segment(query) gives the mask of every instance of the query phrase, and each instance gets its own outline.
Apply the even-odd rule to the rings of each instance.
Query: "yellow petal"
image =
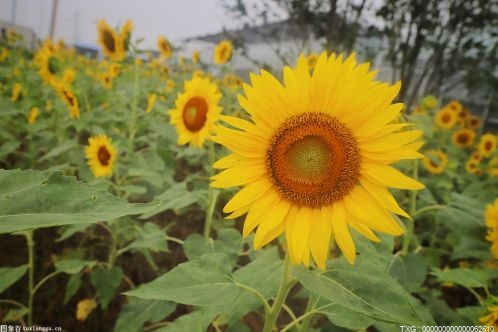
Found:
[[[309,245],[312,256],[317,265],[321,270],[325,270],[329,249],[331,234],[332,224],[331,226],[332,220],[330,219],[331,213],[331,207],[322,207],[322,209],[314,209],[315,215],[311,224],[310,236]]]
[[[392,212],[405,217],[411,219],[409,215],[405,211],[401,209],[396,201],[392,195],[385,187],[376,185],[370,181],[364,178],[360,178],[360,182],[361,184],[369,194],[371,198],[375,199],[381,206],[387,209]]]
[[[213,182],[211,184],[212,187],[219,188],[226,188],[245,185],[252,182],[256,181],[265,175],[266,169],[265,165],[250,166],[232,167],[224,170],[220,173],[212,177]]]
[[[356,253],[355,245],[351,236],[346,219],[346,213],[344,207],[341,203],[335,203],[332,207],[332,230],[334,234],[336,242],[344,255],[350,264],[354,264]]]
[[[397,170],[390,166],[385,165],[381,165],[369,164],[368,167],[362,167],[361,173],[367,177],[371,181],[379,185],[392,188],[417,190],[425,188],[425,186],[419,182],[403,174]]]
[[[311,225],[312,219],[311,221],[312,216],[311,209],[305,207],[301,207],[298,211],[295,218],[296,222],[293,229],[291,236],[292,245],[294,250],[296,262],[300,264],[303,260],[304,250],[309,251],[309,236]]]
[[[259,224],[263,222],[265,217],[270,209],[279,201],[282,199],[276,194],[272,194],[272,191],[270,190],[267,195],[255,201],[251,207],[247,215],[243,228],[243,238],[247,237]]]
[[[287,201],[281,199],[277,204],[271,206],[266,212],[262,218],[263,220],[260,222],[254,238],[254,248],[258,249],[273,240],[278,234],[272,233],[275,237],[271,237],[267,236],[271,231],[277,228],[282,224],[284,224],[284,219],[289,211],[290,205]]]
[[[251,183],[240,189],[224,207],[223,212],[228,213],[232,212],[253,202],[257,200],[261,197],[265,195],[268,190],[270,189],[272,184],[265,178],[256,181]]]

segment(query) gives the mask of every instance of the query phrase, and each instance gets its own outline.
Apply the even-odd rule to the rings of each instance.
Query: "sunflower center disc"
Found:
[[[315,208],[328,205],[343,198],[358,183],[360,164],[360,158],[358,144],[351,131],[333,116],[322,113],[303,113],[303,114],[291,117],[278,128],[271,138],[266,153],[266,166],[269,177],[282,196],[293,204]]]
[[[203,127],[205,123],[207,118],[208,106],[204,98],[197,97],[193,97],[186,103],[183,109],[183,120],[185,125],[188,130],[193,131],[199,131]]]
[[[103,42],[108,50],[113,53],[116,51],[114,37],[110,31],[106,30],[104,30],[103,33]]]
[[[111,157],[111,155],[104,145],[99,148],[97,155],[99,161],[102,166],[107,166],[109,165],[109,161]]]
[[[492,142],[487,141],[486,143],[485,141],[484,148],[488,153],[492,148]]]

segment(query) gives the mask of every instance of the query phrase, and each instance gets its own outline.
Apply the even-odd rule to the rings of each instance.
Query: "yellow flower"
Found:
[[[418,106],[414,108],[411,113],[413,115],[420,115],[427,114],[427,113],[426,109],[425,109],[421,107]]]
[[[198,63],[200,60],[200,52],[198,50],[194,50],[192,53],[192,60],[194,63]]]
[[[85,153],[87,160],[87,162],[91,170],[95,177],[103,177],[112,175],[113,170],[116,159],[117,154],[116,149],[112,143],[111,139],[105,135],[101,134],[89,138],[88,141],[89,144],[85,147]]]
[[[434,109],[438,106],[439,102],[439,101],[436,96],[430,95],[426,95],[421,99],[420,106],[425,110],[430,110]]]
[[[479,116],[471,115],[467,122],[470,129],[472,129],[476,130],[481,127],[482,121],[480,117]]]
[[[15,83],[12,90],[11,101],[13,102],[17,102],[22,96],[22,85],[19,83]]]
[[[478,150],[481,155],[485,157],[489,157],[497,148],[498,142],[498,138],[494,135],[490,133],[486,133],[481,136],[478,146]]]
[[[79,118],[80,116],[80,110],[78,100],[77,98],[68,85],[64,83],[60,83],[56,85],[56,89],[59,94],[59,95],[63,101],[67,104],[70,110],[70,118]]]
[[[464,148],[465,147],[469,147],[473,145],[476,134],[474,130],[463,128],[465,129],[460,129],[453,134],[452,137],[452,141],[456,146]]]
[[[33,124],[35,123],[40,111],[38,107],[32,107],[27,117],[27,120],[29,124]]]
[[[173,90],[175,86],[175,81],[171,79],[168,79],[166,82],[166,89],[165,87],[166,92],[170,92],[173,91]]]
[[[98,24],[98,28],[99,42],[102,48],[102,50],[105,56],[114,61],[120,61],[124,59],[125,55],[124,45],[121,41],[120,37],[116,31],[108,25],[104,19],[101,19]]]
[[[459,101],[455,100],[453,100],[446,104],[444,108],[447,108],[451,110],[457,114],[461,114],[460,113],[462,110],[462,105]]]
[[[100,79],[105,89],[111,89],[112,87],[112,79],[109,73],[104,73],[100,75]]]
[[[375,72],[369,71],[369,64],[357,65],[354,54],[343,61],[343,55],[327,57],[325,52],[319,56],[312,76],[305,56],[301,55],[295,68],[285,67],[283,71],[283,84],[263,69],[260,75],[250,74],[251,85],[243,84],[245,96],[239,96],[239,103],[252,117],[251,121],[223,115],[221,119],[234,129],[219,125],[213,140],[223,145],[234,153],[215,162],[214,167],[225,170],[213,177],[212,187],[221,188],[243,186],[222,210],[230,214],[227,218],[234,218],[247,213],[242,236],[247,237],[255,228],[254,249],[260,248],[285,232],[287,249],[293,263],[308,265],[311,256],[321,270],[325,269],[331,237],[335,240],[349,262],[354,263],[356,250],[350,231],[351,227],[372,241],[381,241],[373,231],[395,235],[403,234],[403,229],[391,213],[409,217],[399,206],[387,188],[412,189],[424,189],[422,184],[406,176],[389,165],[402,159],[422,158],[417,151],[423,143],[415,140],[423,133],[418,130],[397,131],[407,125],[392,123],[403,109],[403,104],[391,104],[400,89],[400,82],[391,86],[374,80]]]
[[[129,43],[131,36],[131,32],[133,28],[133,24],[131,20],[127,20],[121,28],[121,30],[119,36],[119,41],[122,47],[124,53],[125,51],[125,54],[128,49]]]
[[[491,158],[487,165],[487,173],[493,176],[498,177],[498,157],[494,157],[492,158]]]
[[[307,56],[307,60],[308,64],[310,70],[313,70],[315,66],[318,59],[319,55],[315,53],[311,53]]]
[[[494,202],[486,206],[485,215],[485,223],[488,228],[488,233],[486,238],[491,244],[491,251],[498,260],[498,197]]]
[[[64,70],[63,75],[63,80],[66,84],[70,84],[73,83],[76,74],[75,71],[72,69],[68,68]]]
[[[1,62],[5,61],[8,57],[9,56],[9,52],[8,48],[3,47],[0,51],[0,62]]]
[[[118,63],[111,63],[108,68],[108,75],[113,78],[119,76],[121,71],[121,65]]]
[[[175,109],[170,110],[170,123],[175,126],[178,134],[178,144],[181,145],[188,143],[193,146],[198,147],[202,146],[205,140],[209,139],[222,110],[218,104],[220,100],[221,96],[216,85],[207,78],[195,78],[185,82],[185,88],[183,93],[179,94],[175,102]]]
[[[479,167],[480,163],[479,162],[472,159],[468,159],[465,165],[465,167],[466,171],[470,174],[474,174],[479,175],[483,172],[481,170]]]
[[[163,36],[159,36],[157,40],[157,46],[160,52],[161,56],[167,59],[171,57],[173,50],[171,45],[167,38]]]
[[[153,108],[155,104],[157,99],[157,95],[155,93],[152,93],[148,94],[147,102],[147,106],[146,111],[147,113],[152,111]]]
[[[436,113],[435,118],[435,122],[437,126],[443,129],[450,129],[455,125],[458,120],[458,114],[453,111],[449,108],[443,108]]]
[[[242,87],[243,82],[241,78],[239,76],[231,74],[228,74],[224,76],[223,80],[223,84],[227,87],[231,89],[237,89]]]
[[[214,60],[215,64],[223,64],[227,62],[231,59],[233,46],[230,40],[225,39],[219,42],[214,51]]]
[[[498,306],[489,306],[491,307],[487,307],[488,313],[487,315],[480,318],[479,321],[481,323],[485,326],[488,327],[493,327],[498,330]],[[490,331],[492,330],[487,330]]]
[[[430,173],[435,174],[442,174],[448,162],[448,158],[446,154],[440,150],[428,150],[425,154],[424,158],[422,160],[423,165]]]
[[[76,318],[80,321],[85,321],[89,315],[97,306],[97,302],[93,299],[83,299],[77,303]]]

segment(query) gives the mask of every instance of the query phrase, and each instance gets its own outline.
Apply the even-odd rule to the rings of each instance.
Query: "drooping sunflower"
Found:
[[[430,173],[435,174],[441,174],[444,170],[448,162],[448,156],[444,152],[440,150],[436,150],[432,149],[427,151],[426,152],[422,161],[424,166]]]
[[[443,129],[450,129],[457,123],[458,119],[458,114],[453,111],[449,108],[443,108],[436,113],[435,118],[435,122],[437,126]]]
[[[491,251],[494,256],[498,259],[498,197],[494,202],[486,206],[485,215],[485,223],[488,228],[488,233],[486,239],[491,242]]]
[[[113,170],[116,159],[117,151],[110,138],[103,134],[93,136],[88,139],[88,144],[85,148],[85,155],[87,159],[87,162],[91,170],[95,177],[103,177],[112,175]]]
[[[490,133],[486,133],[481,136],[478,146],[478,150],[481,155],[485,157],[489,157],[497,148],[498,142],[498,138],[494,135]]]
[[[214,60],[215,64],[223,64],[227,62],[231,59],[232,55],[233,47],[232,42],[229,40],[225,39],[225,40],[220,41],[214,50]]]
[[[60,83],[56,84],[56,89],[58,93],[62,100],[66,103],[69,108],[70,112],[70,118],[74,118],[76,119],[80,117],[80,110],[78,100],[76,96],[73,92],[70,86],[63,82],[58,82]]]
[[[104,19],[101,19],[98,24],[98,29],[99,43],[105,56],[114,61],[120,61],[124,59],[125,55],[125,51],[123,47],[123,43],[121,42],[120,37],[116,31],[111,27],[107,23]]]
[[[212,187],[221,188],[243,186],[222,210],[230,215],[226,218],[234,218],[247,213],[242,234],[246,237],[256,228],[254,247],[258,249],[285,232],[287,248],[293,263],[309,265],[310,257],[324,270],[332,236],[349,262],[354,263],[356,250],[350,231],[351,227],[372,241],[380,241],[374,231],[395,235],[403,234],[403,230],[391,213],[409,217],[399,206],[387,188],[395,188],[415,190],[425,188],[422,184],[400,172],[390,165],[396,161],[424,157],[417,151],[423,143],[415,140],[422,134],[419,130],[397,131],[407,125],[392,123],[403,109],[403,104],[391,104],[400,89],[400,83],[391,86],[374,80],[375,72],[369,71],[369,64],[357,65],[354,54],[343,61],[343,55],[328,55],[324,52],[319,57],[311,76],[305,56],[301,55],[295,68],[285,67],[283,71],[283,84],[264,69],[259,75],[250,74],[251,85],[243,84],[245,96],[239,96],[239,104],[251,115],[252,121],[223,115],[222,120],[235,129],[219,125],[213,140],[227,147],[233,153],[215,162],[214,167],[225,170],[213,177]]]
[[[128,49],[131,37],[131,33],[133,28],[133,23],[131,20],[127,20],[123,25],[120,32],[119,37],[119,41],[123,50],[125,54]]]
[[[178,134],[178,144],[181,145],[188,143],[192,146],[201,147],[206,139],[210,138],[216,122],[220,115],[221,109],[218,104],[221,98],[221,95],[216,85],[207,78],[195,78],[185,82],[183,93],[178,95],[175,101],[175,109],[170,110],[170,123],[175,126]]]
[[[157,40],[157,46],[160,52],[161,56],[167,59],[171,57],[173,52],[172,46],[171,45],[167,38],[163,36],[159,36]]]
[[[461,148],[470,147],[474,144],[475,137],[476,135],[475,131],[474,131],[470,129],[464,128],[456,131],[452,136],[452,140],[453,144]]]
[[[487,327],[493,327],[498,330],[498,306],[489,306],[488,308],[487,306],[488,314],[480,318],[479,321],[483,325]]]

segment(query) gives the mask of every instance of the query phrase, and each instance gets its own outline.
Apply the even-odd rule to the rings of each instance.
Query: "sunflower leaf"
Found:
[[[84,183],[78,182],[72,177],[63,176],[62,172],[56,171],[14,170],[0,170],[0,233],[7,233],[30,229],[62,225],[95,223],[113,219],[128,215],[144,213],[156,207],[156,203],[152,204],[131,204],[104,191],[92,187]]]
[[[147,322],[155,323],[163,319],[175,311],[176,305],[175,303],[168,301],[148,300],[144,300],[136,298],[130,298],[128,303],[123,308],[121,311],[115,326],[114,331],[122,331],[137,332],[143,330],[143,324]]]
[[[27,269],[27,265],[20,265],[22,266],[12,267],[6,267],[0,268],[0,293],[4,291],[4,290],[8,288],[18,280],[26,273]]]

